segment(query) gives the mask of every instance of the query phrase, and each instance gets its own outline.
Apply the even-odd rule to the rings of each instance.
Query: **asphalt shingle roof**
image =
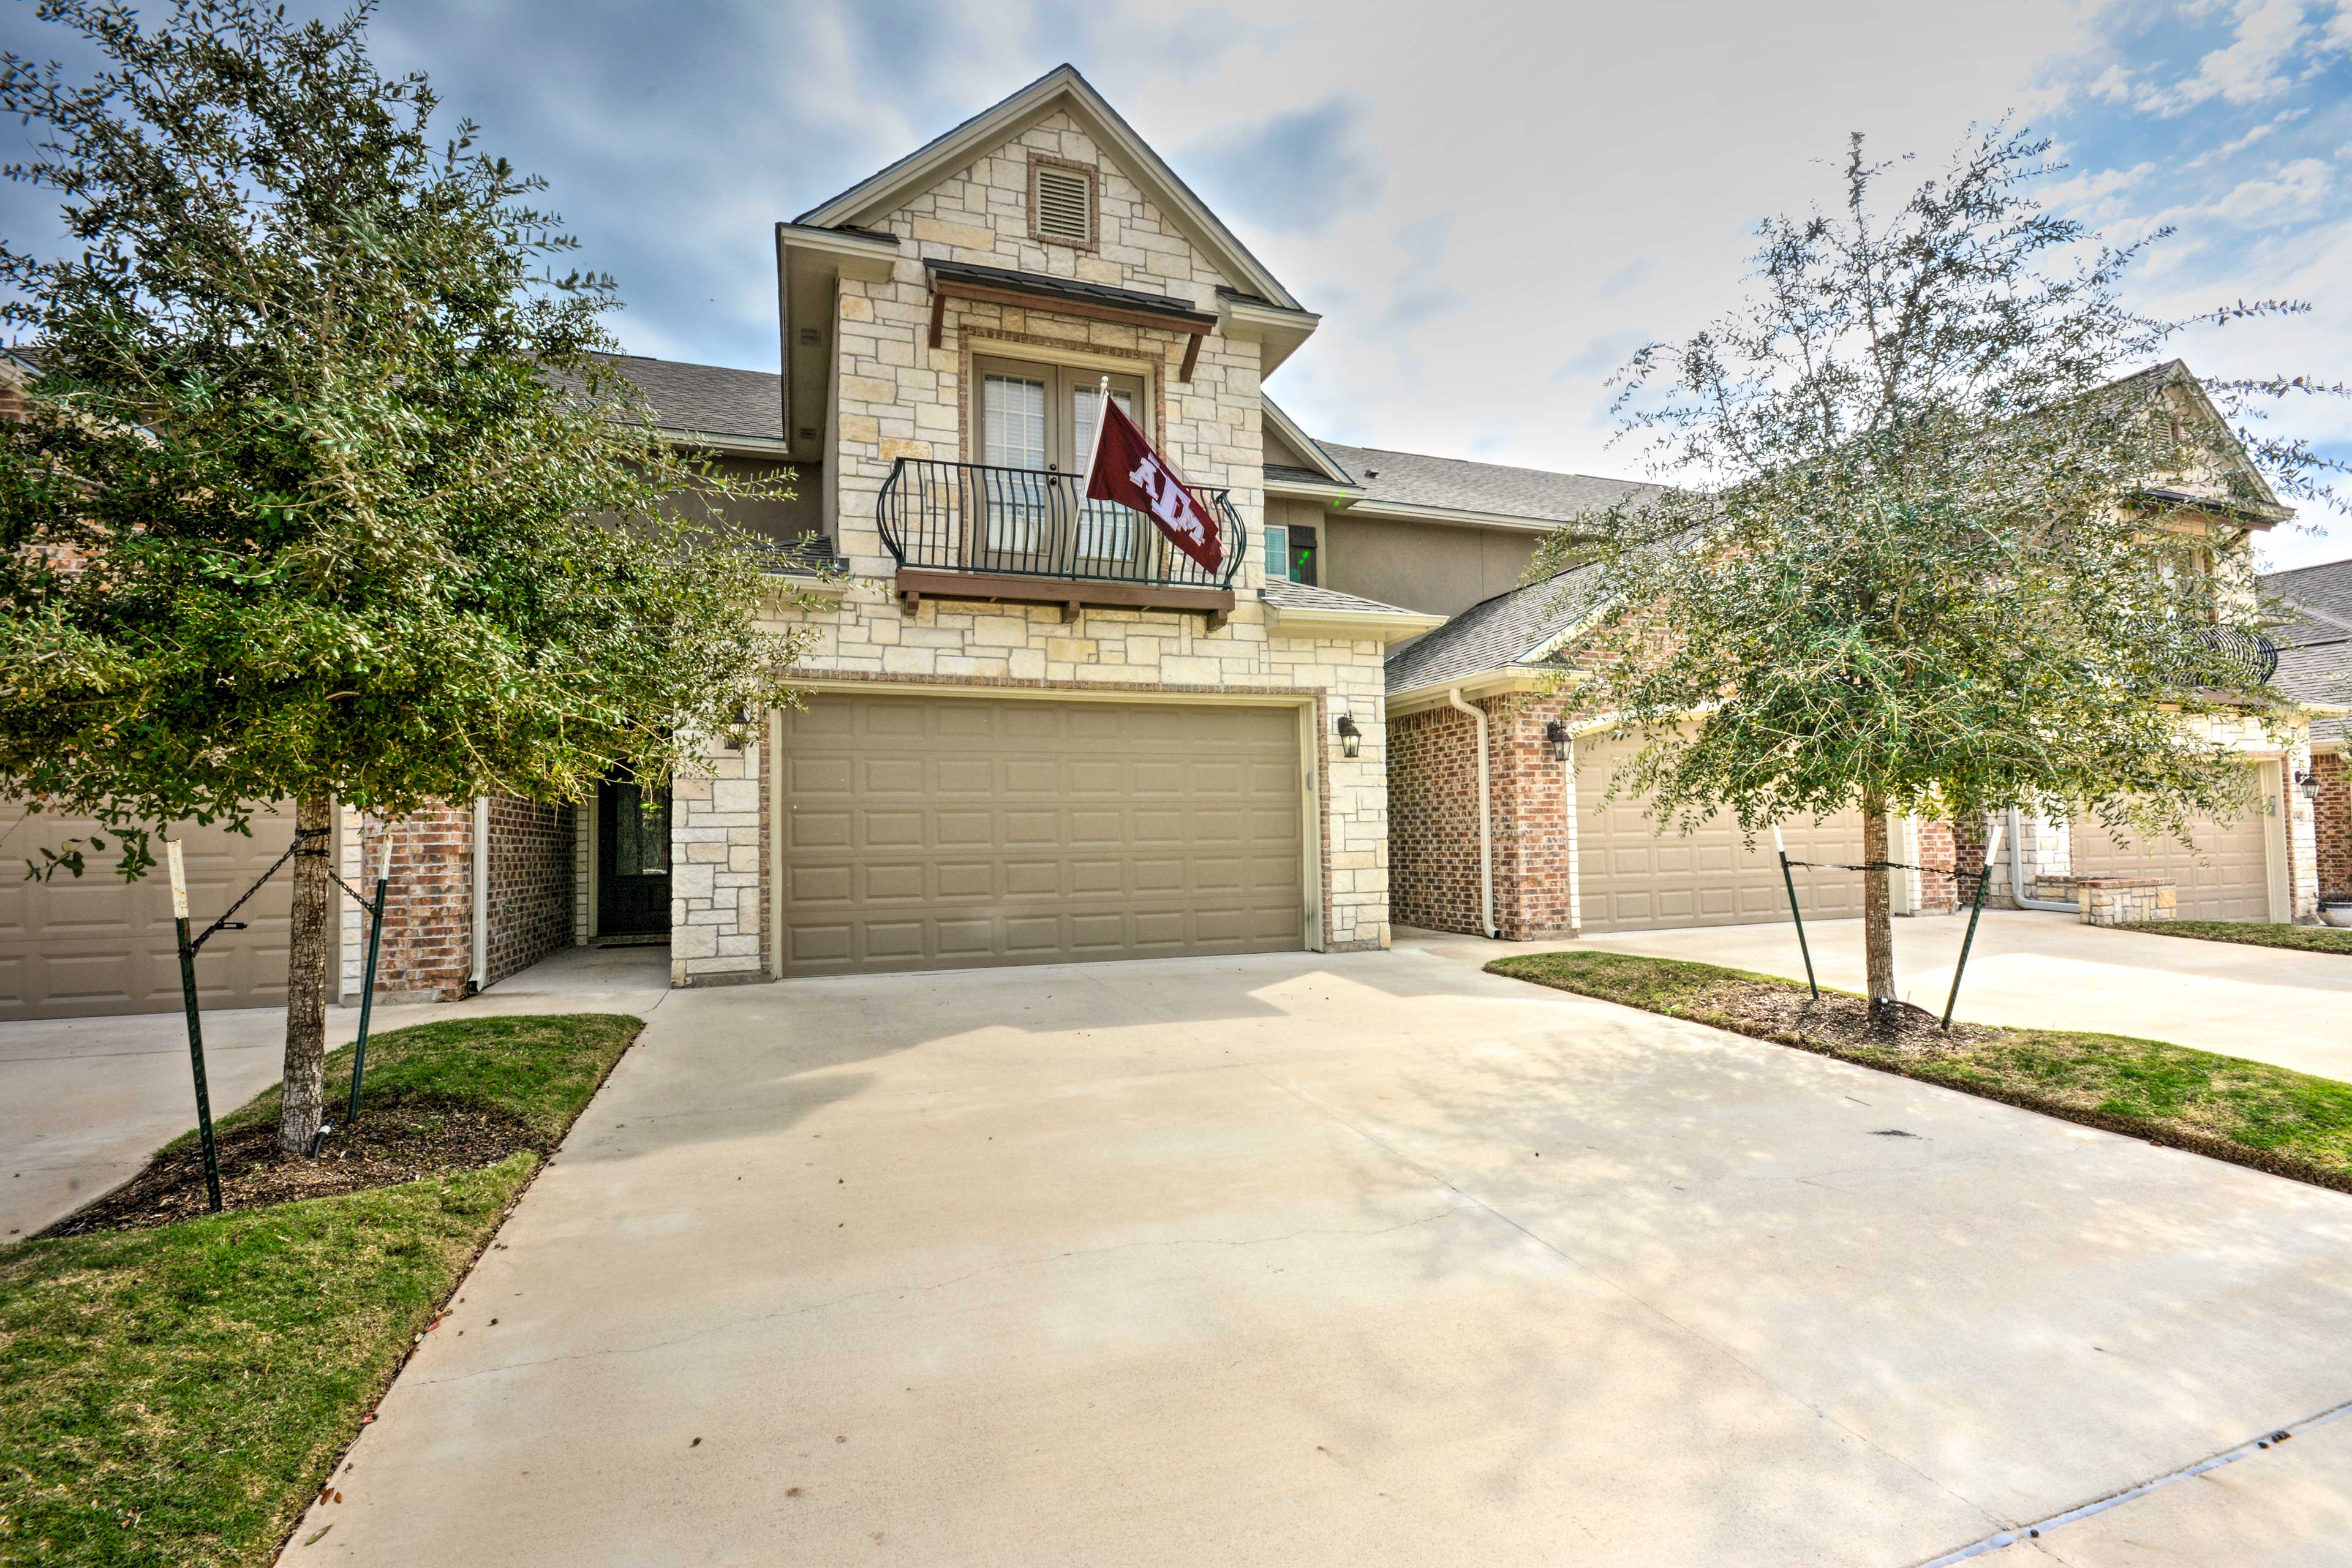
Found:
[[[2267,634],[2283,647],[2352,636],[2352,559],[2265,574],[2258,580],[2263,595],[2284,601],[2293,613],[2291,618]]]
[[[1386,688],[1392,694],[1468,679],[1499,668],[1537,666],[1550,645],[1593,609],[1601,575],[1597,566],[1584,565],[1481,602],[1458,615],[1439,628],[1391,654],[1385,662]]]
[[[1402,607],[1320,586],[1281,580],[1268,582],[1261,591],[1264,601],[1284,608],[1381,614],[1410,616],[1420,614]]]
[[[778,374],[624,355],[607,357],[646,396],[665,428],[702,435],[782,440],[782,376]]]
[[[1318,445],[1364,488],[1365,500],[1393,504],[1500,515],[1549,522],[1567,521],[1629,497],[1657,493],[1660,487],[1622,479],[1547,471],[1318,441]]]
[[[1088,301],[1178,320],[1197,321],[1212,319],[1187,300],[1050,275],[937,259],[926,261],[927,270],[939,279],[1035,295]]]

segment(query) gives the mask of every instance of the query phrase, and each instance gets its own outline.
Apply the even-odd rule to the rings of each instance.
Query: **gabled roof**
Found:
[[[1295,312],[1305,309],[1075,68],[1066,63],[800,216],[797,224],[827,228],[856,226],[878,217],[937,182],[943,174],[1012,139],[1056,110],[1066,110],[1103,146],[1162,213],[1204,251],[1233,285],[1273,307]]]
[[[1533,469],[1324,442],[1321,448],[1355,479],[1364,493],[1349,510],[1357,515],[1379,515],[1385,510],[1459,514],[1466,521],[1483,518],[1522,520],[1532,523],[1557,524],[1623,500],[1659,493],[1662,487],[1629,480]]]
[[[1306,468],[1273,463],[1265,464],[1267,476],[1316,486],[1355,487],[1355,479],[1293,418],[1269,397],[1260,395],[1265,425],[1310,466]]]
[[[1596,609],[1601,576],[1599,566],[1587,563],[1485,600],[1390,656],[1385,662],[1386,687],[1390,699],[1499,673],[1534,675],[1559,668],[1547,661],[1560,641]]]

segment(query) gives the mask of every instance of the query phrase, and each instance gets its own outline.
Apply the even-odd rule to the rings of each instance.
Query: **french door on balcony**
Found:
[[[978,358],[974,440],[983,469],[973,478],[979,490],[966,506],[973,565],[983,570],[1114,577],[1134,575],[1149,545],[1142,520],[1126,508],[1105,502],[1084,502],[1079,493],[1099,405],[1102,372],[993,358]],[[1143,396],[1141,377],[1110,375],[1111,397],[1134,419]]]

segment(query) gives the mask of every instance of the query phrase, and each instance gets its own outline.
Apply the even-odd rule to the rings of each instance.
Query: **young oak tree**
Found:
[[[73,247],[52,258],[0,238],[1,312],[39,365],[20,422],[0,424],[0,790],[112,828],[95,841],[131,878],[155,864],[154,837],[183,820],[245,827],[255,813],[290,798],[296,823],[282,1143],[306,1152],[321,1117],[324,1013],[333,904],[328,843],[333,804],[387,816],[487,794],[574,801],[616,765],[656,779],[693,763],[697,742],[782,700],[789,647],[752,625],[764,587],[755,542],[682,494],[740,499],[756,491],[666,446],[642,397],[604,361],[612,280],[549,266],[574,243],[528,200],[543,184],[475,149],[469,126],[438,147],[426,134],[436,99],[422,76],[383,76],[364,51],[365,4],[333,23],[297,23],[248,0],[180,0],[157,26],[95,0],[44,0],[38,14],[93,44],[105,64],[86,82],[11,55],[0,58],[0,109],[46,128],[36,156],[5,174],[58,192]],[[79,844],[51,854],[47,870],[83,871]]]
[[[1844,166],[1844,210],[1763,223],[1754,289],[1744,303],[1685,342],[1643,347],[1616,377],[1620,437],[1640,439],[1666,493],[1587,517],[1547,541],[1530,576],[1595,560],[1601,582],[1594,671],[1580,700],[1644,739],[1610,789],[1648,794],[1655,818],[1683,828],[1724,809],[1752,837],[1780,820],[1861,809],[1866,862],[1885,866],[1892,814],[1961,818],[2013,808],[2179,835],[2189,816],[2242,806],[2243,760],[2182,721],[2265,701],[2244,656],[2261,617],[2243,552],[2186,519],[2182,492],[2205,498],[2224,535],[2285,515],[2279,495],[2327,500],[2331,462],[2302,440],[2266,433],[2256,417],[2267,399],[2344,391],[2304,380],[2200,382],[2161,351],[2188,326],[2306,310],[2294,302],[2239,303],[2189,321],[2151,319],[2124,304],[2119,284],[2148,242],[2113,247],[2032,200],[2029,186],[2051,170],[2045,143],[1996,126],[1889,210],[1877,197],[1892,164],[1868,161],[1857,134]],[[1864,874],[1867,975],[1874,1013],[1895,999],[1889,870]]]

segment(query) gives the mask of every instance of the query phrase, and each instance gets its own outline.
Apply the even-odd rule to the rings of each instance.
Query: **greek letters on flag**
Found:
[[[1102,405],[1095,453],[1086,493],[1088,499],[1114,501],[1147,514],[1175,546],[1205,569],[1214,572],[1224,563],[1224,545],[1212,512],[1172,472],[1131,419],[1108,397]]]

